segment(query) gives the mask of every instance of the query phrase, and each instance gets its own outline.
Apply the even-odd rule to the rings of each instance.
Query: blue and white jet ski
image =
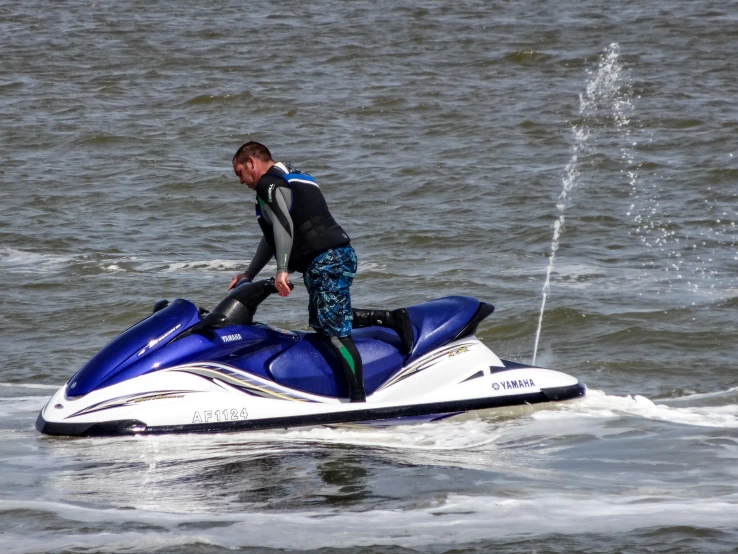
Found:
[[[157,303],[152,314],[120,334],[89,360],[48,402],[37,418],[36,430],[51,435],[94,436],[141,434],[222,432],[368,422],[382,424],[437,420],[474,410],[566,400],[584,396],[586,387],[575,378],[557,371],[501,360],[473,335],[479,323],[492,313],[494,307],[470,297],[450,296],[406,308],[415,334],[412,350],[404,354],[397,333],[381,326],[353,330],[354,340],[363,360],[366,403],[348,403],[348,390],[333,351],[317,333],[281,330],[252,320],[259,304],[276,291],[272,279],[240,285],[210,313],[183,299]]]

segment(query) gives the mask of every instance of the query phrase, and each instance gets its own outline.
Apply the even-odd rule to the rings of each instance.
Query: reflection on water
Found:
[[[325,486],[316,494],[325,499],[328,505],[338,508],[345,506],[359,505],[369,496],[370,490],[369,483],[372,476],[371,472],[367,470],[364,458],[360,453],[351,454],[347,452],[345,454],[319,463],[317,470]]]

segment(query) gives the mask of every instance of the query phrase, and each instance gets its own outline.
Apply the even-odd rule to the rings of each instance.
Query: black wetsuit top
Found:
[[[296,271],[304,273],[314,258],[327,250],[350,244],[350,238],[332,216],[322,193],[312,177],[287,164],[275,163],[259,180],[256,187],[256,215],[264,236],[247,272],[253,279],[273,255],[277,262],[277,271]]]

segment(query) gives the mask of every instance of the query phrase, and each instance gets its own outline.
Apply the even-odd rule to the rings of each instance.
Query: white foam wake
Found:
[[[450,451],[472,449],[491,444],[501,436],[500,432],[493,433],[491,424],[480,420],[461,422],[450,421],[433,423],[377,428],[354,426],[339,426],[330,428],[322,427],[305,430],[295,430],[283,432],[265,432],[249,433],[254,440],[275,441],[284,441],[291,444],[302,442],[339,444],[405,450],[442,451],[446,450]]]
[[[0,248],[0,266],[6,271],[13,273],[47,273],[58,272],[61,268],[75,260],[73,255],[60,255],[39,253],[12,248]]]
[[[12,248],[0,248],[0,268],[13,273],[44,274],[59,273],[66,267],[73,264],[110,273],[159,273],[163,274],[189,272],[197,273],[242,272],[249,263],[245,259],[181,260],[145,256],[124,256],[100,258],[88,253],[83,253],[63,255],[47,254]],[[359,262],[359,271],[365,272],[386,270],[386,265],[373,262]],[[267,276],[273,275],[277,266],[273,263],[266,266],[260,275]]]
[[[660,403],[656,403],[641,395],[627,396],[612,396],[598,390],[588,390],[585,397],[573,403],[563,405],[561,410],[542,411],[534,413],[532,417],[538,420],[586,417],[599,418],[616,418],[626,416],[636,417],[679,424],[706,427],[731,428],[738,428],[738,405],[733,404],[721,406],[699,407],[673,407]]]
[[[58,389],[61,385],[38,384],[34,383],[18,383],[0,382],[0,387],[14,388],[37,389],[50,390],[54,390]]]

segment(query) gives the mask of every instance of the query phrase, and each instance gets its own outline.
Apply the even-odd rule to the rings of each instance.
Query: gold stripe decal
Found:
[[[185,395],[197,391],[182,390],[168,391],[152,391],[122,396],[107,400],[93,405],[76,412],[66,417],[65,419],[81,415],[118,407],[127,406],[143,402],[157,400],[177,398],[181,398]]]
[[[475,342],[470,342],[448,347],[434,354],[429,358],[424,358],[403,369],[377,390],[382,390],[391,386],[440,362],[445,358],[459,355],[470,351],[470,348],[476,344]]]

